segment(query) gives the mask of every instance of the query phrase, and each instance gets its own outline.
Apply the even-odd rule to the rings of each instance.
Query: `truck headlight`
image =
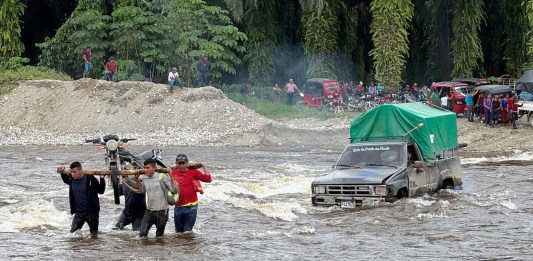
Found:
[[[374,186],[374,194],[380,196],[386,196],[387,194],[387,187],[384,185],[376,185],[378,186]]]
[[[106,146],[108,150],[113,151],[117,150],[118,146],[118,142],[114,140],[109,140],[108,142],[107,140]]]
[[[326,187],[324,186],[315,186],[314,189],[314,194],[326,194]]]

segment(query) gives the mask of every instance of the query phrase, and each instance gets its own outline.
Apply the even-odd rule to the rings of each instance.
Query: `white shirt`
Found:
[[[441,106],[448,106],[448,98],[449,97],[445,96],[441,98]]]
[[[168,81],[175,80],[179,78],[179,74],[177,72],[173,73],[175,72],[170,72],[168,76]]]

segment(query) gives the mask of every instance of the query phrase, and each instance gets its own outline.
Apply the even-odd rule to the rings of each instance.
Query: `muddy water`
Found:
[[[230,260],[251,259],[276,260],[280,259],[297,260],[326,258],[331,259],[354,259],[447,260],[451,258],[472,259],[530,259],[533,255],[533,197],[532,154],[525,154],[515,158],[463,159],[464,191],[448,191],[366,209],[348,210],[337,208],[315,208],[310,205],[310,182],[333,164],[342,148],[328,149],[189,148],[164,148],[165,162],[172,162],[176,153],[187,153],[191,161],[206,161],[213,174],[214,182],[205,185],[205,194],[200,196],[199,216],[193,234],[179,235],[174,233],[173,218],[168,221],[165,238],[156,240],[152,229],[149,240],[140,240],[129,226],[124,232],[111,229],[122,208],[114,204],[110,187],[101,198],[100,235],[96,238],[90,238],[87,225],[77,234],[68,234],[71,220],[68,204],[68,188],[55,173],[55,166],[79,159],[86,168],[102,168],[102,155],[91,146],[60,147],[25,146],[21,147],[0,147],[0,185],[0,260],[52,259],[57,260],[88,259],[129,259],[134,260],[157,259],[198,260],[215,259]],[[131,147],[132,151],[141,152],[145,147]]]

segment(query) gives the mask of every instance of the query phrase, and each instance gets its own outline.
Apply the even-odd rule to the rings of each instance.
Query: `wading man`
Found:
[[[203,169],[204,173],[203,173],[196,169],[188,169],[188,157],[184,154],[178,154],[176,158],[176,169],[172,171],[173,180],[176,180],[179,185],[179,189],[180,193],[179,197],[179,201],[176,205],[174,211],[174,218],[176,233],[181,232],[192,231],[194,225],[196,220],[198,207],[198,199],[195,187],[194,182],[199,181],[207,182],[208,183],[212,181],[211,175],[204,163],[200,163]]]
[[[94,176],[86,175],[83,172],[81,164],[78,162],[74,162],[70,164],[71,174],[62,174],[65,168],[64,166],[59,166],[56,171],[61,174],[62,179],[69,187],[69,198],[71,214],[74,214],[70,232],[72,233],[82,228],[85,222],[89,225],[90,233],[95,236],[98,233],[99,217],[100,208],[98,194],[103,194],[105,190],[105,181],[102,175],[99,182]]]
[[[153,159],[148,159],[144,161],[144,166],[145,174],[135,178],[138,187],[142,191],[146,193],[146,204],[147,208],[143,217],[140,230],[140,238],[147,238],[150,228],[155,224],[156,228],[156,237],[162,237],[168,220],[169,205],[168,205],[165,193],[159,179],[159,175],[155,175],[156,167],[156,161]],[[164,185],[171,191],[174,193],[179,193],[178,185],[172,178],[167,175],[163,175],[162,177]]]

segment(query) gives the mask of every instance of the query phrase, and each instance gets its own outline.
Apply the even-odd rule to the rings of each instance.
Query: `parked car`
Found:
[[[310,107],[323,107],[325,101],[327,102],[331,102],[337,99],[341,94],[341,89],[338,81],[334,79],[320,78],[313,78],[307,80],[304,85],[303,94],[303,102]]]
[[[351,142],[345,149],[331,171],[319,177],[313,181],[311,186],[312,196],[312,204],[316,206],[333,206],[337,205],[343,208],[353,208],[358,206],[371,205],[381,202],[392,202],[403,197],[412,197],[421,195],[441,189],[462,189],[461,164],[458,155],[458,148],[456,115],[451,112],[421,103],[406,103],[402,104],[387,104],[381,105],[359,116],[351,122],[350,135]]]
[[[465,101],[466,95],[469,89],[469,85],[467,83],[451,81],[447,81],[445,82],[436,82],[432,84],[431,88],[434,92],[436,90],[441,98],[451,93],[451,100],[448,100],[448,104],[451,104],[451,111],[455,112],[456,114],[465,113],[468,109]]]

